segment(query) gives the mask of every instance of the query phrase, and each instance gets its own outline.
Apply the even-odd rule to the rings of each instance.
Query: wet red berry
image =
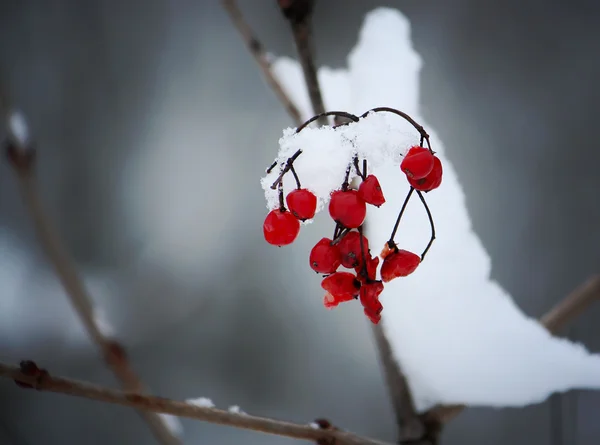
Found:
[[[356,190],[337,190],[332,193],[329,205],[329,213],[333,220],[347,228],[358,228],[364,221],[366,214],[366,202],[361,198]]]
[[[366,267],[366,271],[362,264],[354,268],[357,274],[357,278],[360,282],[364,284],[364,283],[372,281],[376,279],[376,274],[378,265],[380,261],[379,257],[375,256],[377,257],[372,257],[367,259]]]
[[[369,319],[373,324],[378,324],[381,320],[381,312],[376,312],[369,308],[364,308],[364,313]]]
[[[388,282],[398,277],[404,277],[413,273],[421,262],[421,260],[419,256],[409,251],[400,249],[398,251],[394,251],[387,255],[383,262],[381,269],[381,277],[383,282]]]
[[[286,202],[289,210],[295,217],[302,221],[310,219],[314,217],[317,205],[317,198],[312,192],[306,189],[295,189],[288,194],[286,198]]]
[[[335,272],[339,267],[341,263],[341,254],[338,245],[332,245],[332,240],[328,238],[322,238],[312,249],[309,256],[310,266],[316,272],[324,274],[330,274]]]
[[[418,146],[415,146],[410,149],[405,156],[400,166],[402,171],[404,172],[409,179],[421,179],[426,177],[432,170],[434,166],[434,157],[430,150],[426,148]]]
[[[438,188],[441,184],[443,172],[441,161],[438,157],[434,156],[434,165],[432,170],[426,177],[419,179],[407,178],[411,186],[418,190],[427,192]]]
[[[327,291],[328,295],[325,296],[325,301],[334,306],[342,302],[349,301],[358,297],[361,285],[361,284],[356,278],[354,274],[347,272],[335,272],[322,280],[321,285],[322,288]]]
[[[385,287],[381,281],[374,281],[374,282],[363,285],[360,290],[360,301],[363,306],[365,315],[370,319],[373,324],[378,324],[381,319],[381,314],[383,307],[379,299],[379,297]]]
[[[270,244],[280,246],[291,244],[296,238],[300,229],[300,222],[287,210],[274,209],[266,216],[263,226],[263,233],[266,241]]]
[[[363,264],[362,252],[367,258],[370,256],[369,251],[368,239],[364,236],[362,236],[362,251],[361,248],[361,236],[359,232],[355,231],[351,231],[342,237],[338,244],[341,257],[341,264],[347,268],[353,268]]]
[[[368,175],[365,179],[360,185],[358,191],[359,196],[367,203],[378,207],[385,203],[385,199],[379,182],[375,175]]]

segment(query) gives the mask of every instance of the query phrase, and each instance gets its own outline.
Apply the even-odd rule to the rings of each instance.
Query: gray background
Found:
[[[259,235],[265,208],[257,179],[272,159],[280,132],[289,122],[217,1],[186,0],[3,0],[0,4],[0,72],[14,99],[28,115],[41,151],[39,170],[46,205],[82,270],[99,283],[94,294],[130,351],[133,364],[154,392],[176,398],[209,396],[221,407],[237,403],[248,412],[307,422],[321,415],[359,433],[394,441],[394,424],[366,323],[357,311],[342,310],[333,317],[310,299],[319,294],[317,282],[305,270],[305,251],[325,226],[313,224],[295,249],[270,249]],[[600,220],[597,130],[600,68],[600,7],[594,1],[501,1],[459,0],[444,2],[318,1],[315,24],[319,63],[342,67],[365,12],[380,4],[395,5],[411,19],[414,44],[424,61],[421,96],[424,115],[442,139],[465,188],[473,223],[493,259],[493,276],[509,290],[526,313],[538,317],[599,267]],[[110,385],[115,383],[80,329],[35,243],[9,168],[0,164],[0,228],[17,248],[0,252],[4,264],[26,265],[18,285],[0,283],[1,359],[8,362],[32,357],[53,372]],[[0,444],[153,444],[148,431],[132,410],[54,395],[22,392],[8,382],[0,382]],[[598,393],[574,392],[522,410],[471,409],[450,425],[445,436],[445,444],[597,444],[600,440]],[[276,54],[294,55],[292,37],[273,0],[239,2],[267,47]],[[284,439],[183,420],[186,443],[284,443]],[[600,348],[597,325],[600,307],[579,318],[567,334],[597,352]]]

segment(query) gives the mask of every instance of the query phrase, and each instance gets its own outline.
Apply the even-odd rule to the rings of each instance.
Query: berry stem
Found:
[[[364,167],[366,162],[366,158],[363,162],[363,168],[362,172],[359,166],[359,161],[357,156],[353,157],[353,162],[357,175],[364,181],[366,177],[366,170]]]
[[[344,236],[352,230],[350,228],[346,228],[339,224],[340,229],[338,232],[337,236],[335,236],[331,244],[331,245],[335,245],[339,243]]]
[[[353,163],[349,163],[346,169],[344,181],[342,184],[341,189],[343,191],[347,191],[349,186],[349,178],[351,170]]]
[[[271,186],[271,189],[275,190],[280,183],[281,183],[284,175],[292,168],[293,164],[294,161],[301,155],[303,150],[299,149],[289,158],[287,160],[278,177]]]
[[[363,179],[366,179],[367,175],[367,160],[365,157],[363,160],[363,170],[362,168],[363,175]]]
[[[293,165],[290,165],[290,171],[291,171],[293,175],[297,185],[297,189],[301,189],[301,184],[298,176]]]
[[[284,199],[283,187],[283,183],[281,180],[278,185],[279,208],[281,212],[287,211],[286,210]]]
[[[431,236],[429,241],[425,249],[421,255],[421,261],[423,261],[426,255],[433,243],[436,238],[435,226],[432,215],[428,206],[421,191],[417,190],[416,192],[426,210],[430,225],[431,229]]]
[[[331,111],[316,115],[311,118],[305,122],[296,129],[297,134],[313,122],[323,117],[330,116],[337,116],[344,117],[351,120],[355,122],[359,122],[359,117],[351,113],[340,111]]]
[[[401,117],[410,123],[419,133],[421,137],[421,141],[420,145],[423,146],[423,140],[425,140],[430,151],[433,154],[431,147],[428,133],[425,131],[424,127],[417,123],[412,117],[405,113],[396,109],[388,107],[376,107],[364,113],[359,117],[364,118],[371,112],[389,112],[397,115]]]
[[[268,168],[266,171],[267,174],[272,173],[270,172],[274,169],[278,162],[276,159]]]
[[[405,199],[396,221],[388,242],[389,247],[392,248],[392,247],[397,248],[394,241],[394,238],[398,229],[401,219],[409,201],[412,195],[415,190],[412,186],[410,189]]]
[[[363,231],[363,225],[362,225],[357,228],[360,236],[359,242],[360,244],[362,263],[362,273],[363,271],[365,277],[366,283],[370,283],[371,282],[368,271],[366,254],[364,250],[364,246],[363,244],[364,240]]]

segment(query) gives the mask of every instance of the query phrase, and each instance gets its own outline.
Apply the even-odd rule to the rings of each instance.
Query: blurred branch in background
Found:
[[[272,72],[270,60],[261,43],[246,21],[235,0],[223,0],[222,5],[229,15],[234,25],[240,33],[248,49],[258,64],[268,84],[279,99],[290,116],[293,120],[296,126],[300,126],[303,122],[299,110],[286,93],[278,80]]]
[[[540,322],[551,334],[555,335],[588,309],[592,304],[600,299],[600,275],[595,275],[574,290],[541,318]],[[467,407],[463,405],[455,405],[451,406],[436,406],[425,414],[430,418],[435,419],[442,425],[453,419],[461,413]]]
[[[215,408],[196,405],[189,403],[131,392],[123,392],[94,385],[89,383],[51,376],[46,370],[37,367],[36,363],[29,361],[21,362],[20,368],[0,363],[0,376],[14,380],[18,386],[63,394],[150,411],[195,419],[217,424],[282,436],[313,441],[321,444],[356,445],[386,445],[385,443],[334,428],[325,421],[317,421],[308,425],[304,425],[241,413],[222,410]]]
[[[8,138],[5,144],[7,158],[17,176],[23,200],[30,214],[39,241],[55,271],[72,305],[92,340],[98,345],[105,361],[126,391],[143,392],[144,387],[128,361],[124,347],[104,333],[97,319],[92,300],[57,232],[43,209],[35,176],[35,153],[25,119],[22,114],[15,110],[10,103],[6,90],[0,89],[0,118],[7,124]],[[138,412],[149,426],[158,442],[165,445],[179,445],[180,441],[158,415],[144,411]]]

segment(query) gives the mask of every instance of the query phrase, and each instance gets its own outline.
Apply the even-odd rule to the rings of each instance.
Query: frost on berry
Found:
[[[439,158],[433,155],[433,168],[429,174],[425,177],[420,179],[407,178],[411,186],[418,190],[427,192],[433,190],[437,188],[441,185],[443,170],[441,162]]]
[[[336,306],[340,303],[352,300],[358,297],[361,285],[361,283],[357,280],[355,275],[349,272],[335,272],[322,280],[321,286],[327,293],[325,297],[325,305],[331,307]]]
[[[303,221],[314,218],[317,206],[317,197],[309,190],[300,188],[292,191],[286,196],[286,201],[289,211],[299,220]]]
[[[316,272],[324,274],[330,274],[336,272],[341,264],[341,254],[338,245],[333,245],[331,239],[325,237],[320,240],[312,249],[309,257],[310,267]]]
[[[383,282],[388,282],[399,277],[405,277],[413,273],[421,262],[421,258],[417,255],[407,250],[398,249],[397,251],[394,251],[387,255],[383,262],[380,273],[381,273],[381,278]]]
[[[434,157],[429,149],[419,146],[410,148],[400,165],[401,169],[409,179],[420,179],[424,178],[432,171],[434,164]]]
[[[350,231],[342,237],[338,245],[341,256],[341,264],[347,268],[354,268],[363,265],[363,253],[367,258],[369,255],[369,246],[367,238],[356,231]],[[361,245],[361,237],[362,239],[362,248]]]
[[[358,191],[359,196],[367,203],[374,206],[379,207],[386,202],[379,182],[379,181],[375,175],[368,175],[365,179],[360,185]]]
[[[332,193],[329,205],[329,211],[330,215],[335,222],[338,223],[347,228],[357,228],[362,225],[366,216],[366,202],[361,198],[356,190],[337,190]]]
[[[282,246],[290,244],[296,239],[300,229],[300,222],[288,211],[279,209],[275,209],[268,213],[263,225],[263,233],[266,241],[270,244],[278,246]]]

